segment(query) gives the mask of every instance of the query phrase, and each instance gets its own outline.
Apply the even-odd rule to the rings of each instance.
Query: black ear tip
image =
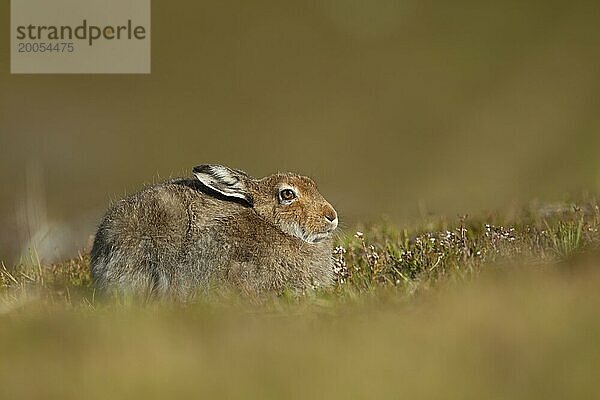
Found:
[[[194,167],[192,171],[194,172],[192,173],[205,173],[209,171],[210,167],[209,165],[203,164],[204,165],[199,165]]]

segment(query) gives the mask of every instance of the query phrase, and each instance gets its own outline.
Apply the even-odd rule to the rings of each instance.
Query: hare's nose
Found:
[[[335,210],[333,208],[329,208],[331,209],[326,210],[324,214],[326,219],[330,222],[334,222],[337,218],[337,214]]]

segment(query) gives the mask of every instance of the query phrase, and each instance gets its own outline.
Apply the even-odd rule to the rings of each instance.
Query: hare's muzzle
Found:
[[[328,223],[329,227],[328,231],[332,231],[337,228],[338,224],[338,217],[336,211],[330,206],[328,206],[324,211],[324,216]]]

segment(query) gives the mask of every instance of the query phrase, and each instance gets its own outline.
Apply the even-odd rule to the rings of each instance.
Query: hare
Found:
[[[91,253],[91,272],[94,283],[101,289],[141,293],[184,300],[191,299],[197,292],[205,292],[214,287],[229,286],[248,294],[279,292],[287,288],[298,293],[310,288],[327,286],[333,283],[332,235],[338,224],[338,216],[333,207],[324,199],[311,179],[291,173],[279,173],[260,179],[254,179],[242,171],[219,165],[201,165],[193,168],[194,177],[173,180],[152,186],[115,203],[105,215],[97,231]]]

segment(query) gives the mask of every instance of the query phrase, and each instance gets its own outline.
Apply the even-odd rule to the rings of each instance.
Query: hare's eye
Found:
[[[279,193],[280,200],[283,201],[290,201],[296,198],[297,197],[295,192],[291,189],[282,189]]]

